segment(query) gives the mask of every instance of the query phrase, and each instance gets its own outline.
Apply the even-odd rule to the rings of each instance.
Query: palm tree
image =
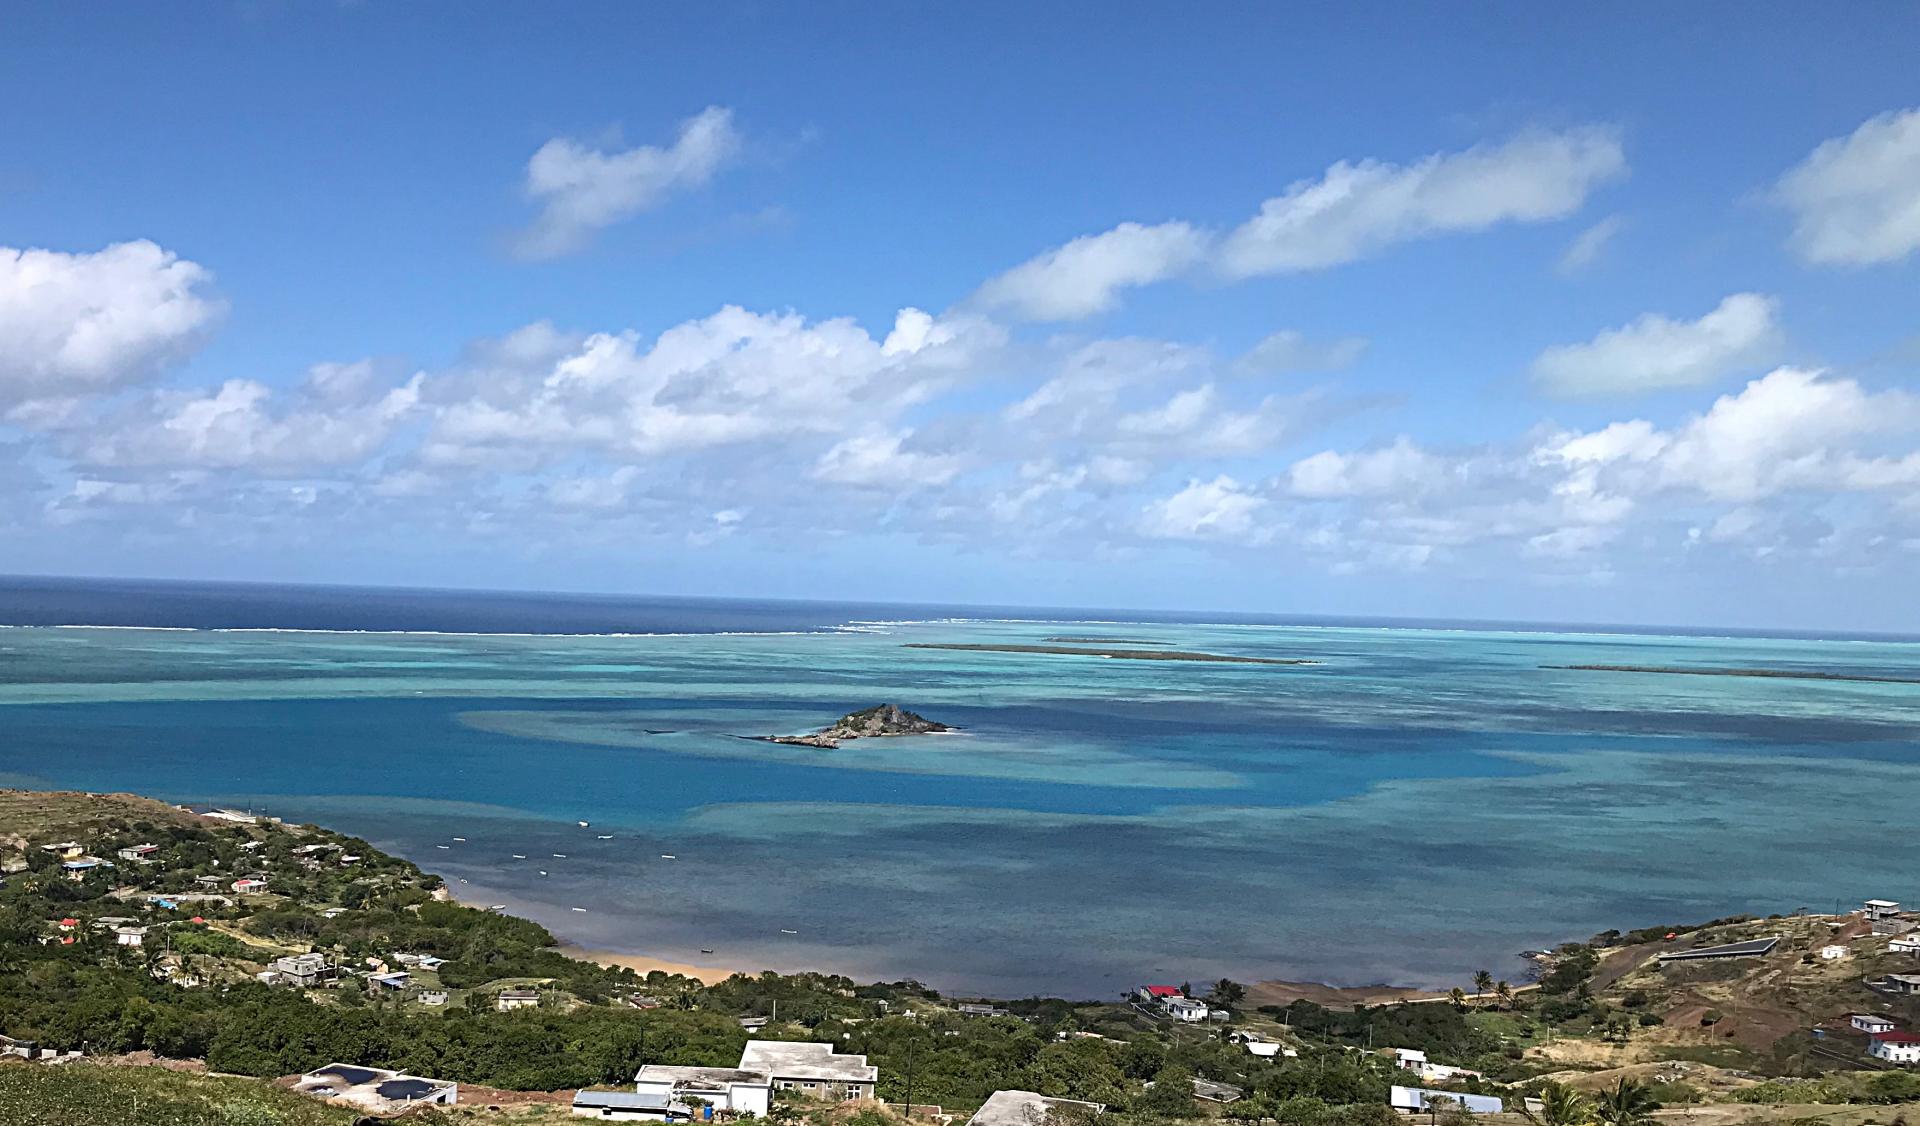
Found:
[[[1521,1108],[1522,1115],[1534,1126],[1590,1126],[1594,1121],[1594,1109],[1590,1099],[1562,1083],[1547,1081],[1540,1089],[1538,1100],[1541,1106],[1537,1110],[1523,1102]]]
[[[1492,989],[1494,982],[1493,976],[1488,970],[1482,969],[1474,973],[1472,980],[1477,994],[1484,996]]]
[[[1467,1008],[1466,994],[1459,987],[1455,987],[1450,990],[1449,997],[1450,1002],[1456,1010],[1463,1011]]]
[[[1514,1000],[1514,994],[1511,986],[1504,980],[1500,980],[1495,985],[1495,993],[1502,1008],[1512,1009]]]
[[[1653,1112],[1661,1105],[1644,1083],[1623,1077],[1613,1088],[1602,1091],[1598,1101],[1597,1116],[1607,1126],[1646,1126],[1653,1121]]]

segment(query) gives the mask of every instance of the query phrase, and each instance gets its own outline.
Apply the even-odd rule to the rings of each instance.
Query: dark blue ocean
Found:
[[[584,945],[741,968],[820,968],[993,992],[1105,995],[1142,976],[1454,984],[1481,966],[1515,976],[1514,952],[1601,930],[1864,898],[1920,899],[1913,862],[1890,862],[1886,847],[1920,800],[1920,685],[1572,671],[1569,664],[1753,667],[1896,676],[1920,674],[1920,645],[1900,639],[1246,616],[6,578],[1,583],[0,780],[15,786],[141,791],[172,800],[234,804],[353,831],[441,873],[469,900],[505,903]],[[963,727],[959,736],[852,742],[832,752],[741,738],[805,730],[885,700]],[[1230,665],[912,648],[907,645],[1027,643],[1089,635],[1216,653],[1309,659],[1309,665]]]

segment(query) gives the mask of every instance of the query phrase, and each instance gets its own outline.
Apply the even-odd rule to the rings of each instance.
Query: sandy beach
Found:
[[[698,966],[659,959],[647,955],[593,950],[563,943],[557,949],[568,957],[604,966],[629,968],[643,975],[654,971],[687,976],[709,985],[716,984],[737,973],[753,973],[757,971],[713,966]]]

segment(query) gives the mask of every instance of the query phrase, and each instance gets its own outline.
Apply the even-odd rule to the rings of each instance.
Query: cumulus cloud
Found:
[[[1266,499],[1229,476],[1221,475],[1210,481],[1191,480],[1181,491],[1151,503],[1143,510],[1139,524],[1141,533],[1149,538],[1200,540],[1246,541],[1262,538],[1255,517],[1267,503]]]
[[[1080,237],[1027,261],[986,282],[975,294],[977,304],[1030,320],[1066,320],[1084,318],[1114,307],[1119,291],[1159,281],[1181,274],[1198,262],[1206,251],[1208,236],[1185,222],[1169,222],[1150,227],[1129,221],[1101,234]]]
[[[515,246],[520,256],[537,259],[561,256],[583,249],[597,231],[655,207],[677,191],[702,186],[739,154],[742,144],[731,110],[713,105],[682,123],[671,146],[644,145],[611,152],[562,137],[547,141],[528,161],[524,192],[543,207],[540,213]]]
[[[1335,163],[1319,179],[1299,181],[1262,205],[1259,214],[1232,232],[1221,245],[1218,262],[1221,272],[1230,278],[1321,269],[1361,259],[1400,242],[1447,233],[1481,231],[1505,222],[1537,222],[1563,218],[1577,211],[1595,188],[1624,174],[1628,165],[1616,130],[1589,127],[1558,132],[1529,132],[1497,145],[1480,145],[1460,152],[1435,154],[1407,166],[1373,160]]]
[[[1650,312],[1621,327],[1603,331],[1587,343],[1556,346],[1543,351],[1532,365],[1532,375],[1542,389],[1554,395],[1577,396],[1638,393],[1699,385],[1713,381],[1745,365],[1763,361],[1781,345],[1777,299],[1757,293],[1740,293],[1727,296],[1715,309],[1694,321],[1678,321]]]
[[[417,374],[398,387],[382,388],[374,384],[372,364],[318,365],[293,392],[278,392],[258,380],[230,379],[211,391],[161,391],[95,421],[76,434],[76,460],[94,467],[179,467],[213,469],[246,469],[267,476],[360,464],[383,448],[397,425],[418,406],[424,376]]]
[[[961,470],[961,459],[952,455],[930,453],[902,448],[910,432],[859,435],[839,441],[821,456],[812,471],[815,479],[840,484],[888,489],[894,491],[947,484]]]
[[[1884,113],[1863,123],[1850,135],[1826,140],[1777,182],[1775,199],[1794,214],[1795,224],[1789,245],[1804,260],[1813,264],[1862,266],[1898,261],[1920,249],[1920,108]]]
[[[91,254],[0,247],[0,409],[37,400],[67,400],[117,390],[149,377],[194,352],[225,308],[210,292],[211,274],[203,267],[145,240],[114,244]]]
[[[1296,496],[1317,499],[1393,495],[1413,492],[1435,483],[1445,475],[1446,464],[1403,437],[1387,448],[1348,454],[1327,450],[1296,462],[1288,471],[1288,489]]]
[[[526,363],[502,362],[459,384],[460,397],[441,406],[429,435],[425,456],[440,464],[538,464],[542,459],[590,449],[622,456],[666,456],[796,434],[840,435],[860,419],[890,420],[902,409],[929,397],[1003,339],[995,326],[964,318],[935,319],[915,309],[902,310],[888,336],[877,341],[850,318],[811,322],[797,314],[760,314],[729,306],[708,317],[674,326],[648,344],[633,332],[594,334],[552,349],[534,348]]]

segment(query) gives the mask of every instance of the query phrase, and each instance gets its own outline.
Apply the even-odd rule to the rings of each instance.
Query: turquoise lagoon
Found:
[[[58,628],[0,628],[0,784],[130,792],[240,806],[351,831],[442,874],[466,899],[507,904],[577,943],[683,961],[778,969],[818,968],[993,994],[1113,995],[1139,980],[1282,979],[1451,986],[1481,967],[1518,979],[1517,952],[1606,929],[1850,904],[1870,895],[1920,901],[1920,685],[1567,671],[1544,666],[1582,663],[1798,668],[1911,676],[1920,663],[1914,642],[1252,624],[840,620],[835,628],[766,633],[598,636]],[[1121,637],[1209,652],[1312,659],[1302,666],[1202,664],[904,648],[905,643],[1030,643],[1060,635]],[[831,752],[740,738],[803,730],[884,700],[966,728],[959,736],[857,742]]]

